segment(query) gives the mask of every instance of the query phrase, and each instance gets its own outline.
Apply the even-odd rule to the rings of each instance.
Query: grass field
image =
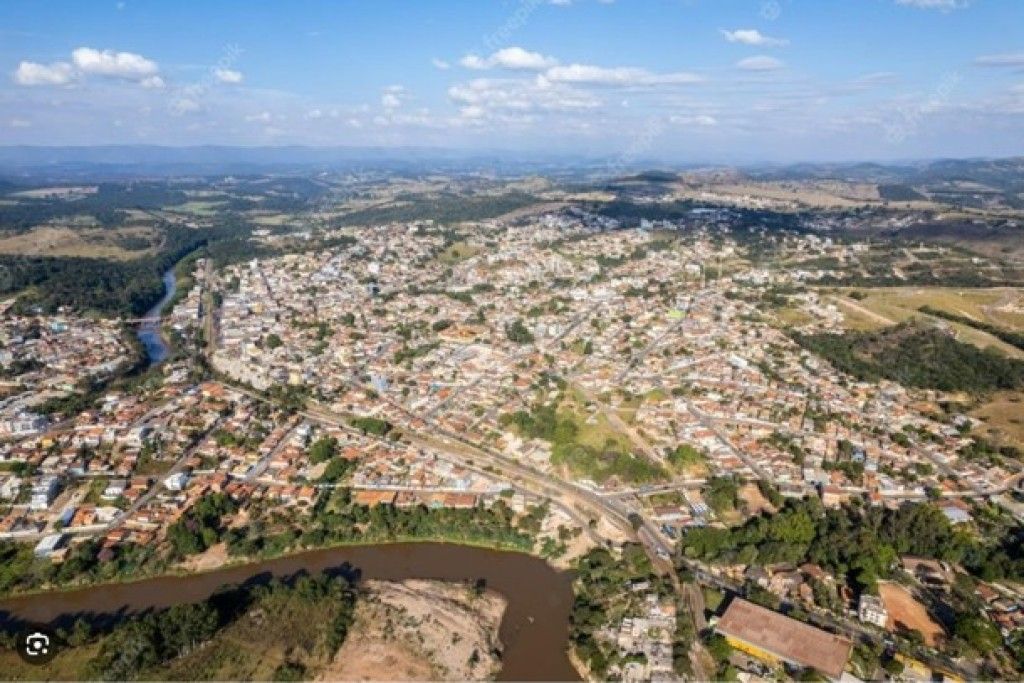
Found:
[[[660,465],[653,464],[645,457],[637,454],[637,447],[616,421],[614,416],[609,417],[603,412],[587,410],[585,397],[576,389],[572,389],[559,405],[558,414],[561,419],[571,418],[576,426],[576,433],[569,448],[561,454],[552,455],[552,463],[557,467],[565,467],[564,471],[573,475],[590,479],[601,483],[614,476],[621,481],[649,481],[661,479],[666,473]]]
[[[91,228],[74,228],[51,226],[40,226],[29,231],[0,238],[0,254],[64,257],[83,257],[119,260],[133,259],[154,253],[154,248],[131,250],[118,243],[119,238],[139,238],[158,243],[158,232],[149,227],[138,226],[113,229]]]
[[[40,666],[25,663],[14,650],[0,647],[0,671],[4,680],[19,681],[35,681],[39,680],[66,681],[81,680],[81,672],[89,660],[93,658],[99,649],[99,644],[95,643],[86,646],[64,649],[47,664],[41,676]]]
[[[875,288],[855,290],[866,296],[860,300],[847,296],[852,290],[846,290],[833,298],[844,314],[848,328],[859,330],[876,329],[915,317],[922,317],[932,320],[941,320],[921,313],[918,308],[927,306],[1010,329],[1024,329],[1024,314],[1016,311],[1024,311],[1024,290],[1007,288],[985,289],[924,288]],[[942,320],[955,330],[961,340],[983,348],[993,347],[1012,357],[1024,358],[1024,352],[984,332],[966,325]]]
[[[288,224],[292,221],[293,217],[287,214],[250,214],[251,221],[256,224],[262,226],[275,227]]]
[[[207,216],[216,214],[218,211],[226,202],[216,201],[190,201],[183,204],[170,206],[165,206],[164,210],[182,213],[188,213],[196,215]]]
[[[476,255],[481,251],[480,247],[472,245],[464,241],[460,241],[452,244],[439,254],[438,259],[441,263],[453,264]]]
[[[571,392],[566,398],[560,407],[560,411],[573,416],[577,426],[577,442],[583,445],[600,450],[611,444],[615,445],[625,452],[631,450],[632,445],[628,437],[615,429],[604,415],[599,412],[591,413],[585,408],[585,399],[577,392]]]
[[[775,311],[775,315],[783,327],[798,327],[812,322],[814,318],[800,309],[789,307],[784,307]]]
[[[971,412],[971,416],[984,421],[984,426],[977,428],[976,432],[996,443],[1012,442],[1019,446],[1024,448],[1024,395],[1020,392],[999,392],[991,397],[988,401]]]

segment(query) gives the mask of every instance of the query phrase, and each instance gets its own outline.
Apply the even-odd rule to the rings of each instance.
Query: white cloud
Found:
[[[549,83],[542,85],[530,80],[481,78],[466,83],[453,85],[448,90],[449,99],[462,107],[463,114],[478,119],[487,111],[525,112],[536,111],[567,111],[593,109],[600,105],[600,100],[590,94],[576,90],[568,86]]]
[[[783,67],[783,62],[773,57],[763,55],[759,55],[743,59],[736,63],[736,67],[743,70],[752,71],[770,71],[779,69]]]
[[[241,83],[244,78],[243,74],[239,71],[226,68],[217,67],[213,69],[213,75],[218,82],[232,85]]]
[[[267,111],[263,111],[257,114],[247,115],[244,117],[246,122],[250,122],[269,123],[273,118],[271,114]]]
[[[980,66],[1003,67],[1017,67],[1024,66],[1024,52],[1019,53],[1009,53],[985,55],[979,56],[974,60],[974,64]]]
[[[98,50],[87,47],[81,47],[72,51],[70,63],[62,61],[46,65],[28,61],[21,61],[14,75],[15,82],[21,85],[65,85],[89,75],[121,79],[137,83],[147,89],[162,89],[166,84],[159,73],[159,67],[155,62],[135,53]]]
[[[869,87],[877,85],[888,84],[895,82],[898,77],[897,73],[889,71],[882,71],[878,72],[873,72],[864,74],[854,79],[850,84],[861,87]]]
[[[306,113],[306,118],[313,120],[319,119],[323,117],[323,112],[319,109],[313,109]]]
[[[494,68],[499,68],[513,70],[529,70],[538,71],[557,65],[557,60],[552,57],[529,51],[517,46],[513,46],[496,51],[488,57],[484,58],[474,54],[467,54],[460,60],[460,64],[467,68],[480,70]]]
[[[773,38],[762,34],[756,29],[737,29],[733,31],[721,30],[722,34],[728,42],[739,43],[753,46],[774,47],[787,45],[789,41],[784,39]]]
[[[440,70],[446,70],[450,68],[450,63],[444,60],[438,58],[434,58],[430,61],[434,67]]]
[[[409,96],[405,87],[401,85],[391,85],[384,88],[381,98],[381,105],[385,110],[392,111],[400,107]]]
[[[83,73],[134,80],[141,80],[158,74],[159,68],[156,63],[138,54],[127,52],[117,52],[110,50],[98,50],[87,47],[79,47],[72,52],[72,60],[75,66]]]
[[[546,82],[609,86],[640,86],[700,83],[704,79],[698,75],[687,72],[679,72],[660,74],[653,73],[641,68],[625,67],[604,67],[580,64],[573,64],[564,66],[554,66],[537,79],[542,86]]]
[[[199,102],[194,99],[186,97],[180,97],[172,102],[170,106],[171,112],[176,115],[182,115],[194,113],[201,111],[202,108]]]
[[[467,119],[476,119],[483,118],[487,112],[483,106],[477,105],[468,105],[461,108],[459,112],[461,117]]]
[[[970,0],[896,0],[898,5],[908,6],[923,9],[933,9],[943,11],[949,11],[963,8],[968,6]]]
[[[8,125],[12,128],[27,128],[32,126],[31,122],[27,120],[18,118],[11,118]]]
[[[718,125],[718,120],[712,116],[708,115],[697,115],[695,116],[674,116],[670,117],[670,122],[674,124],[701,127],[713,127]]]
[[[65,62],[57,62],[47,65],[22,60],[14,73],[13,78],[17,84],[26,86],[47,85],[65,85],[71,82],[75,77],[72,66]]]

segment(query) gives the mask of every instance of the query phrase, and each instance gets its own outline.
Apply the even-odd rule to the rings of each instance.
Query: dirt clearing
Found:
[[[927,645],[933,647],[946,636],[942,627],[931,618],[924,605],[919,602],[904,588],[898,584],[887,582],[879,582],[878,586],[880,596],[889,614],[887,628],[892,631],[904,628],[918,631],[922,634]]]

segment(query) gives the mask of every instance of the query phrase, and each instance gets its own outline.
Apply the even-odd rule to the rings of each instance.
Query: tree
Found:
[[[735,508],[738,491],[738,487],[735,480],[731,477],[723,477],[717,476],[711,478],[707,483],[707,489],[705,495],[708,504],[715,512],[720,514],[726,512]]]
[[[681,444],[668,454],[668,461],[675,467],[682,468],[703,463],[705,460],[704,456],[699,450],[688,444]]]
[[[286,661],[279,665],[274,671],[272,677],[272,681],[302,681],[308,678],[305,666],[299,663]]]
[[[351,425],[365,434],[369,433],[379,436],[385,436],[391,431],[392,427],[390,422],[378,418],[368,417],[356,417],[349,420]]]
[[[327,461],[336,455],[338,443],[336,438],[329,436],[325,436],[320,438],[311,445],[309,451],[310,463],[317,464]]]
[[[718,633],[714,633],[705,640],[705,647],[716,662],[720,664],[726,662],[732,654],[732,649],[725,637]]]
[[[890,658],[882,663],[882,667],[894,678],[900,676],[903,672],[905,667],[902,662],[894,658]]]
[[[959,614],[956,619],[954,629],[955,635],[961,638],[978,652],[984,655],[989,653],[1002,645],[1002,638],[998,629],[989,621],[980,615],[970,614]]]
[[[336,482],[344,478],[355,466],[355,461],[349,460],[339,457],[333,457],[329,462],[319,480],[325,483],[331,483]]]
[[[506,336],[508,340],[518,344],[525,344],[534,342],[534,337],[525,326],[521,319],[517,319],[505,328]]]

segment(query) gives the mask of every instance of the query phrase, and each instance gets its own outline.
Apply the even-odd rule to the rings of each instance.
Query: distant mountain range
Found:
[[[998,159],[943,159],[893,165],[873,163],[839,164],[797,164],[777,167],[756,167],[745,170],[749,176],[760,179],[793,180],[830,178],[859,182],[922,184],[963,181],[980,183],[1000,190],[1024,189],[1024,156]]]
[[[107,146],[0,146],[0,174],[15,177],[21,176],[84,177],[91,174],[102,176],[158,175],[185,175],[340,171],[455,172],[522,173],[571,168],[576,161],[562,157],[492,151],[467,151],[433,148],[316,147],[290,146],[273,147],[111,145]]]
[[[431,172],[509,174],[536,173],[595,175],[626,170],[604,158],[489,150],[473,151],[417,147],[396,148],[283,146],[279,147],[110,145],[106,146],[0,146],[0,174],[13,178],[24,176],[78,177],[98,176],[239,174],[244,173],[334,171]],[[713,165],[693,163],[668,164],[638,160],[631,164],[643,179],[668,181],[677,170],[720,173],[737,172],[754,179],[777,180],[837,179],[846,181],[922,185],[970,181],[1004,191],[1024,193],[1024,157],[998,159],[943,159],[887,164],[869,162],[853,163],[803,163],[783,165]]]

